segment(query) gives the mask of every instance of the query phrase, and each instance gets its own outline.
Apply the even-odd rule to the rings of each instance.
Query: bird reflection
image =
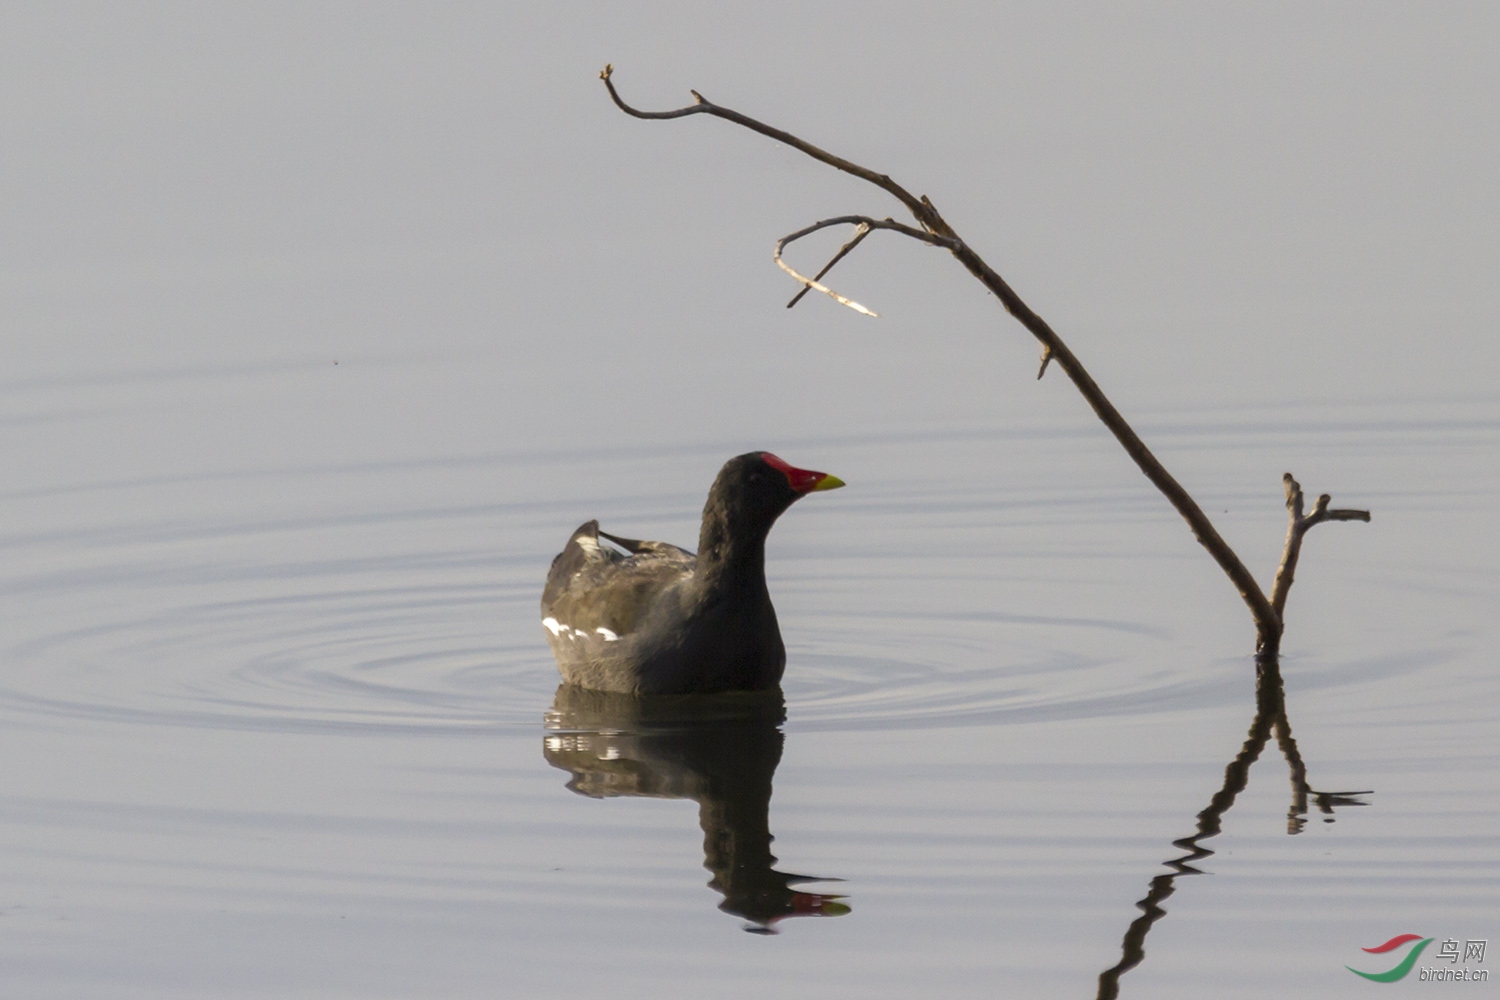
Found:
[[[568,789],[593,798],[632,796],[690,799],[698,803],[704,838],[705,867],[713,874],[708,884],[724,897],[718,908],[751,921],[745,929],[755,933],[773,933],[776,922],[791,916],[836,916],[850,912],[842,896],[799,891],[798,884],[834,880],[775,871],[768,817],[773,775],[782,754],[785,704],[780,691],[710,695],[638,696],[589,690],[566,684],[559,687],[547,718],[543,752],[549,764],[571,773]]]
[[[1226,767],[1223,785],[1198,815],[1195,834],[1173,841],[1174,846],[1188,853],[1163,862],[1171,871],[1152,878],[1147,896],[1135,904],[1143,913],[1128,928],[1122,941],[1122,961],[1099,975],[1098,1000],[1112,1000],[1119,995],[1119,977],[1142,962],[1145,956],[1144,940],[1152,925],[1167,914],[1161,904],[1174,893],[1178,876],[1202,874],[1193,864],[1215,853],[1200,842],[1221,833],[1223,818],[1247,785],[1250,770],[1273,734],[1289,768],[1293,796],[1286,831],[1294,836],[1305,828],[1310,800],[1324,816],[1324,822],[1334,822],[1334,807],[1366,805],[1356,797],[1373,793],[1369,791],[1321,792],[1313,790],[1307,782],[1307,769],[1290,729],[1279,661],[1270,657],[1257,662],[1256,712],[1241,750]]]

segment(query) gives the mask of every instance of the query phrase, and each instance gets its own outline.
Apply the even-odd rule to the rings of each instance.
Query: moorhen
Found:
[[[669,543],[628,539],[602,532],[592,519],[578,528],[552,563],[541,600],[542,622],[564,681],[587,688],[641,694],[696,693],[769,689],[780,683],[786,656],[764,574],[764,542],[776,518],[804,494],[844,486],[836,476],[795,468],[769,452],[751,452],[729,460],[717,475],[703,511],[697,555]],[[617,544],[630,555],[603,544],[601,538]]]

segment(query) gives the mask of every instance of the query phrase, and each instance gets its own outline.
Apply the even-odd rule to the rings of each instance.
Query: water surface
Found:
[[[369,461],[63,479],[36,472],[6,493],[3,684],[6,976],[22,994],[59,995],[91,983],[117,995],[411,995],[606,989],[631,997],[712,989],[729,995],[1095,993],[1101,973],[1124,964],[1123,995],[1248,994],[1304,985],[1353,996],[1360,949],[1407,929],[1483,938],[1494,918],[1496,728],[1489,513],[1500,481],[1475,472],[1500,436],[1494,401],[1264,412],[1160,412],[1145,423],[1162,448],[1223,485],[1211,497],[1228,531],[1273,554],[1282,527],[1275,484],[1241,474],[1247,454],[1337,450],[1338,501],[1374,507],[1371,525],[1329,524],[1312,534],[1291,604],[1280,729],[1257,698],[1248,619],[1164,504],[1127,476],[1109,477],[1109,442],[1071,428],[978,426],[768,442],[798,462],[865,474],[788,512],[771,539],[770,575],[790,653],[783,701],[679,706],[608,705],[559,691],[535,611],[546,562],[583,513],[630,534],[690,540],[701,494],[734,440],[619,451],[494,452]],[[92,388],[22,386],[7,434],[46,448],[110,422],[211,419],[224,389],[274,397],[316,378],[383,384],[379,367],[346,373],[331,366],[114,379],[111,413],[67,415]],[[1328,431],[1308,444],[1298,428],[1314,418]],[[582,497],[573,481],[615,483]]]
[[[978,5],[762,4],[704,11],[674,3],[442,6],[8,5],[0,14],[0,191],[0,761],[0,993],[7,997],[1044,997],[1365,996],[1383,989],[1346,971],[1387,967],[1363,949],[1408,932],[1443,940],[1500,940],[1500,632],[1500,394],[1494,278],[1500,254],[1494,5]],[[706,489],[724,459],[758,447],[850,483],[795,505],[769,539],[769,574],[790,658],[780,698],[641,705],[560,694],[536,607],[548,562],[578,523],[691,545]],[[1036,382],[1036,345],[942,253],[873,237],[833,272],[836,288],[882,313],[870,321],[814,295],[790,312],[772,241],[821,217],[897,208],[866,187],[716,121],[635,122],[608,104],[596,75],[610,61],[626,96],[649,108],[678,106],[694,87],[925,192],[1069,343],[1263,581],[1285,536],[1282,472],[1375,520],[1317,527],[1303,549],[1279,677],[1256,676],[1250,622],[1236,594],[1055,371]]]

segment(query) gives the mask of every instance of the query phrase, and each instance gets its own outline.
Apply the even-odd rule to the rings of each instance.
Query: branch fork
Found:
[[[1300,554],[1303,537],[1315,525],[1328,521],[1371,521],[1370,511],[1353,509],[1330,509],[1331,498],[1329,494],[1322,494],[1315,500],[1311,511],[1304,513],[1305,501],[1301,484],[1289,472],[1284,474],[1283,481],[1289,518],[1288,531],[1281,561],[1274,580],[1271,602],[1279,620],[1283,614],[1288,593],[1292,584]]]

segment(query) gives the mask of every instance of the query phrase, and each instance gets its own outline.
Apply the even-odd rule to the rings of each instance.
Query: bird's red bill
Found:
[[[780,471],[786,476],[792,489],[799,494],[837,488],[846,484],[835,476],[821,472],[796,468],[771,453],[762,453],[761,456],[766,463]]]

